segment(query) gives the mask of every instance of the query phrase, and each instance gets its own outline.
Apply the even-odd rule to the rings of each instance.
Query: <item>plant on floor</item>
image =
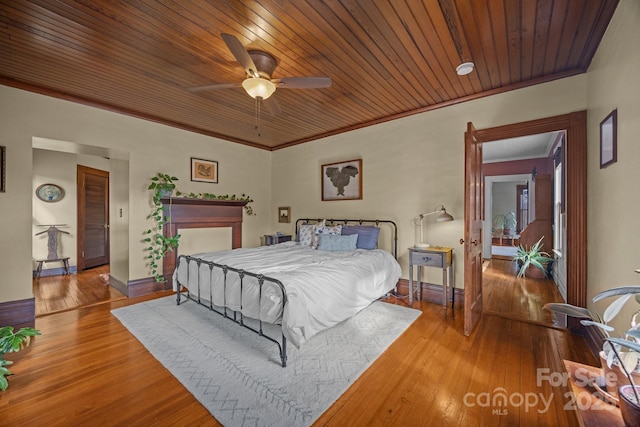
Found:
[[[14,327],[10,326],[0,327],[0,390],[5,391],[8,387],[8,381],[6,377],[13,374],[5,367],[13,363],[13,362],[5,359],[5,354],[21,350],[30,344],[30,338],[33,336],[40,335],[40,332],[30,327],[21,328],[16,332],[14,332]]]
[[[547,264],[553,260],[547,252],[541,251],[543,244],[542,245],[543,236],[533,245],[527,250],[521,245],[518,246],[517,252],[513,259],[518,262],[519,268],[517,276],[519,278],[524,277],[529,266],[532,266],[539,269],[544,273],[544,277],[548,277]]]
[[[170,216],[165,218],[164,211],[164,206],[161,199],[171,194],[176,187],[174,181],[179,180],[176,177],[166,174],[158,172],[151,180],[148,190],[152,191],[152,200],[153,206],[151,214],[147,217],[154,220],[154,226],[146,231],[143,242],[149,245],[144,248],[148,252],[146,257],[148,261],[152,274],[157,282],[164,282],[164,277],[159,270],[159,261],[170,251],[172,251],[178,247],[180,235],[169,237],[164,236],[164,227],[170,220]]]
[[[630,328],[621,335],[614,336],[615,329],[609,324],[619,313],[631,296],[635,297],[636,302],[640,303],[640,286],[625,286],[609,289],[599,293],[593,297],[592,302],[595,303],[603,299],[618,296],[605,310],[602,317],[585,308],[563,303],[547,303],[543,308],[552,312],[582,319],[580,323],[585,326],[593,326],[599,328],[606,336],[601,355],[610,369],[614,365],[619,367],[630,384],[633,391],[633,399],[636,405],[640,405],[640,398],[634,380],[640,378],[640,368],[639,364],[640,358],[640,311],[636,312],[630,320]]]

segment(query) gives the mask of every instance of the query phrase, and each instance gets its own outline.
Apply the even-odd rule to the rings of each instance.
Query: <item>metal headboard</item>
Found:
[[[398,232],[397,224],[391,220],[383,220],[345,219],[324,219],[326,224],[333,225],[375,225],[377,228],[382,223],[391,225],[393,232],[393,255],[397,260]],[[323,218],[318,219],[314,218],[301,218],[296,220],[295,227],[295,236],[298,236],[300,225],[304,224],[317,223],[321,222]]]

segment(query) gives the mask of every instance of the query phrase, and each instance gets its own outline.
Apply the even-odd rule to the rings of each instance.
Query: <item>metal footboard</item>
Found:
[[[252,319],[258,322],[258,329],[253,328],[245,323],[245,317],[242,312],[244,294],[243,290],[245,285],[244,278],[248,276],[256,279],[259,287],[258,298],[258,318],[260,316],[262,305],[262,298],[263,286],[268,282],[275,284],[282,294],[282,303],[279,318],[282,318],[287,300],[287,295],[283,284],[278,280],[258,274],[194,257],[183,255],[179,255],[176,270],[186,261],[188,288],[185,293],[181,292],[181,285],[178,280],[177,304],[180,305],[183,296],[213,311],[276,344],[279,349],[282,367],[286,367],[287,356],[286,351],[286,338],[282,332],[281,341],[263,333],[263,321],[259,319]],[[220,270],[223,275],[223,291],[224,303],[220,310],[211,301],[201,300],[201,285],[199,275],[200,269],[203,265],[210,270],[209,292],[210,300],[213,300],[213,278],[215,270]],[[230,273],[238,276],[240,281],[240,310],[236,311],[227,307],[227,278]],[[194,261],[197,265],[197,288],[195,294],[189,276],[190,272],[189,265]]]

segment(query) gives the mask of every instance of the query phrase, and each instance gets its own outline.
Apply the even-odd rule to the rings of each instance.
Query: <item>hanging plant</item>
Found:
[[[165,224],[170,223],[170,215],[165,218],[164,211],[164,206],[161,199],[170,196],[176,186],[174,182],[178,180],[176,177],[161,173],[157,173],[151,180],[152,181],[148,188],[152,193],[153,208],[151,214],[146,218],[151,218],[154,222],[154,226],[145,232],[146,237],[143,242],[150,245],[144,248],[148,252],[146,257],[148,261],[151,272],[157,282],[163,282],[165,281],[161,271],[159,271],[160,262],[167,253],[177,248],[179,243],[180,235],[178,234],[172,237],[165,237],[163,232]]]

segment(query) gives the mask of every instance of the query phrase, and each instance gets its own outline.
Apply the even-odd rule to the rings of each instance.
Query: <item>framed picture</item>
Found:
[[[218,183],[218,162],[209,160],[195,158],[191,158],[191,181],[205,182],[212,183]]]
[[[42,201],[51,203],[61,201],[64,197],[64,192],[63,188],[55,184],[47,183],[39,186],[36,190],[36,197]]]
[[[600,168],[604,168],[617,161],[617,109],[614,109],[600,124]]]
[[[278,210],[279,223],[290,223],[290,207],[279,207]]]
[[[362,199],[362,159],[347,161],[321,165],[322,201],[345,200],[355,200]]]
[[[6,166],[6,147],[4,146],[0,146],[0,192],[5,192],[6,190],[6,170],[5,172]]]

